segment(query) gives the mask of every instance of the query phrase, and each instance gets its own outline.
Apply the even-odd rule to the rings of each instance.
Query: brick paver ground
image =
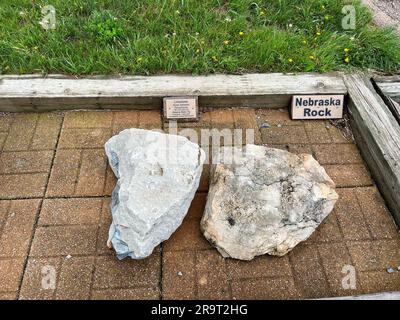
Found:
[[[103,145],[108,138],[125,128],[134,127],[153,129],[167,128],[169,124],[163,122],[160,113],[155,111],[124,111],[78,112],[0,115],[0,299],[268,299],[315,298],[400,290],[400,272],[387,273],[388,266],[396,269],[400,264],[400,238],[393,221],[354,143],[345,139],[337,128],[325,121],[291,121],[286,110],[221,109],[204,112],[199,123],[178,123],[179,130],[193,128],[200,132],[201,128],[255,129],[255,142],[299,153],[312,153],[337,183],[340,198],[334,210],[311,237],[283,258],[261,256],[250,262],[223,259],[202,236],[199,225],[207,197],[209,166],[205,165],[201,183],[188,214],[183,223],[171,238],[155,249],[149,258],[138,261],[130,260],[118,261],[113,252],[105,247],[110,221],[109,201],[116,180],[107,163]],[[342,288],[343,268],[347,265],[354,266],[356,271],[356,289]],[[51,274],[55,274],[55,283],[47,280]]]

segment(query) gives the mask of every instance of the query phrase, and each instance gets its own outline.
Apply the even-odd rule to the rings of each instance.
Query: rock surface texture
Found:
[[[105,147],[110,165],[118,180],[112,196],[111,210],[113,221],[110,228],[108,244],[114,248],[120,260],[128,256],[134,259],[140,259],[149,256],[157,245],[169,238],[178,227],[187,213],[199,184],[205,157],[203,150],[199,146],[180,136],[164,134],[159,132],[139,129],[129,129],[123,131],[106,142]]]
[[[332,210],[338,198],[334,183],[326,173],[324,169],[311,155],[303,154],[298,156],[286,151],[260,146],[248,145],[242,150],[230,147],[222,147],[212,168],[210,187],[206,208],[201,223],[202,233],[218,250],[225,257],[230,257],[243,260],[250,260],[259,255],[266,254],[282,256],[289,252],[299,243],[307,239],[324,219]]]

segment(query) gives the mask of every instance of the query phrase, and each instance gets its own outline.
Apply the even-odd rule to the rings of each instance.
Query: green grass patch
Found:
[[[372,25],[370,12],[357,1],[333,0],[255,0],[234,0],[230,1],[214,0],[127,0],[123,1],[107,0],[1,0],[0,11],[0,74],[44,73],[93,74],[140,74],[183,73],[203,74],[212,73],[333,71],[356,68],[377,70],[392,73],[400,70],[400,42],[393,29],[381,29]],[[39,23],[43,17],[40,9],[49,3],[56,8],[56,30],[44,30]],[[356,7],[356,28],[352,30],[342,30],[342,7],[350,3]]]

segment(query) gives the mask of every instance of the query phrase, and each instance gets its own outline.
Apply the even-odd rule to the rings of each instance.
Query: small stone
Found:
[[[65,258],[67,260],[71,259],[72,257],[72,256],[68,254]]]
[[[207,278],[204,276],[202,276],[199,280],[199,282],[198,280],[199,285],[203,286],[207,284],[208,282]]]
[[[283,126],[280,124],[278,124],[277,127],[280,128]]]
[[[297,155],[285,151],[262,146],[248,145],[243,149],[235,147],[222,147],[215,159],[217,164],[212,166],[211,171],[210,188],[204,214],[201,221],[201,228],[204,235],[211,244],[215,246],[222,256],[243,260],[250,260],[259,255],[266,254],[282,256],[289,252],[299,243],[306,240],[327,216],[332,210],[338,198],[334,183],[324,170],[312,156],[307,154]]]
[[[138,129],[126,129],[107,141],[105,145],[105,150],[111,167],[118,180],[112,195],[111,207],[112,223],[110,227],[108,245],[112,246],[116,252],[119,259],[130,257],[134,259],[141,259],[150,255],[155,247],[168,238],[179,226],[186,215],[199,184],[206,153],[198,146],[182,136],[166,134],[154,131]]]
[[[180,271],[176,274],[181,277],[182,275],[183,277],[183,273]]]
[[[267,123],[262,123],[260,126],[261,129],[265,128],[269,128],[271,126]]]
[[[387,270],[388,273],[391,274],[395,272],[395,271],[392,267],[388,267]]]

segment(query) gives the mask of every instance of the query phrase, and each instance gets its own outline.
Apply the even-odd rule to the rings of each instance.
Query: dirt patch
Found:
[[[397,30],[397,31],[400,36],[400,2],[397,0],[362,0],[364,4],[371,8],[374,14],[374,20],[377,25],[382,26],[394,26]]]
[[[384,12],[393,19],[400,23],[400,2],[397,0],[373,0],[373,2],[380,10]]]

